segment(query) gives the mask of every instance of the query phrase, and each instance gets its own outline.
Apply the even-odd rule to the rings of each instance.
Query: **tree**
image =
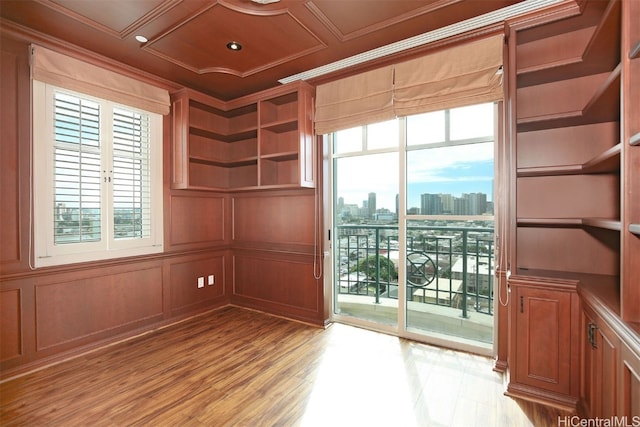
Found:
[[[367,276],[369,280],[376,280],[376,255],[371,255],[366,258],[362,259],[355,265],[351,268],[351,272],[358,272]],[[398,277],[397,269],[392,261],[383,256],[379,257],[380,270],[379,277],[381,282],[392,282],[397,281]]]

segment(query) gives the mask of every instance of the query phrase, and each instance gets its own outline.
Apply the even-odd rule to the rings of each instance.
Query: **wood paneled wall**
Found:
[[[314,190],[304,190],[283,192],[234,194],[170,189],[169,180],[171,168],[171,119],[166,115],[164,122],[164,254],[33,270],[29,264],[32,221],[30,217],[30,87],[28,47],[30,40],[2,32],[0,36],[1,61],[0,136],[0,379],[115,341],[162,326],[216,307],[233,303],[322,325],[324,319],[322,283],[314,278]],[[205,287],[197,288],[197,277],[205,277]],[[215,285],[206,285],[208,275],[215,275]]]
[[[0,216],[0,266],[3,272],[19,271],[28,266],[28,238],[29,186],[29,174],[24,172],[29,171],[30,88],[28,51],[25,44],[2,38],[0,68],[0,102],[0,162],[0,201],[1,205]]]
[[[297,191],[235,194],[232,201],[232,245],[234,249],[233,264],[232,303],[255,308],[321,325],[324,321],[322,281],[319,277],[321,273],[321,256],[317,248],[319,212],[315,213],[315,190],[295,190]]]

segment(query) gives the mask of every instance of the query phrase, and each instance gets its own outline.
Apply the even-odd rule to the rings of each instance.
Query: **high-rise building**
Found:
[[[463,194],[463,198],[467,199],[468,201],[469,215],[481,215],[487,212],[487,195],[484,193],[471,193],[469,194]]]
[[[376,210],[376,193],[372,192],[368,194],[368,205],[367,203],[368,212],[370,219],[375,214]]]
[[[426,215],[439,215],[443,213],[442,206],[442,201],[439,194],[432,194],[426,193],[421,195],[421,214]]]
[[[469,201],[465,196],[463,193],[463,197],[458,198],[454,198],[454,212],[452,212],[456,215],[469,215],[470,213],[469,205]]]
[[[396,217],[399,217],[399,196],[400,195],[396,194],[395,199],[395,211]]]
[[[454,198],[455,197],[450,194],[439,194],[442,206],[442,213],[445,214],[453,214],[454,210]]]

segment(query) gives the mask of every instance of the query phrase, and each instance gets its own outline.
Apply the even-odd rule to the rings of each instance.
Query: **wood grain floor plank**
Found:
[[[268,426],[339,427],[344,426],[399,427],[446,426],[557,426],[557,412],[552,409],[504,397],[503,377],[492,370],[492,361],[484,357],[448,350],[340,324],[334,324],[325,330],[280,318],[234,307],[227,307],[5,382],[0,385],[0,425],[5,426],[240,426],[255,427]]]

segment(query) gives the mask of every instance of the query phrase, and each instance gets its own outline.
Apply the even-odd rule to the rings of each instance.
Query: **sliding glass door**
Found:
[[[406,328],[411,331],[442,335],[461,340],[469,340],[483,345],[492,343],[493,336],[494,224],[493,187],[494,179],[494,104],[472,106],[406,117],[406,245],[407,249],[406,312]]]
[[[398,279],[397,262],[398,244],[398,208],[397,197],[399,193],[398,148],[399,122],[395,120],[351,129],[333,134],[333,177],[334,211],[333,246],[335,271],[334,282],[334,303],[335,313],[391,326],[397,325],[398,313]]]
[[[493,208],[494,146],[494,103],[475,106],[439,111],[341,131],[331,134],[333,222],[332,235],[334,315],[341,320],[376,325],[382,329],[391,329],[402,335],[422,335],[467,342],[489,347],[493,338],[494,221]]]

